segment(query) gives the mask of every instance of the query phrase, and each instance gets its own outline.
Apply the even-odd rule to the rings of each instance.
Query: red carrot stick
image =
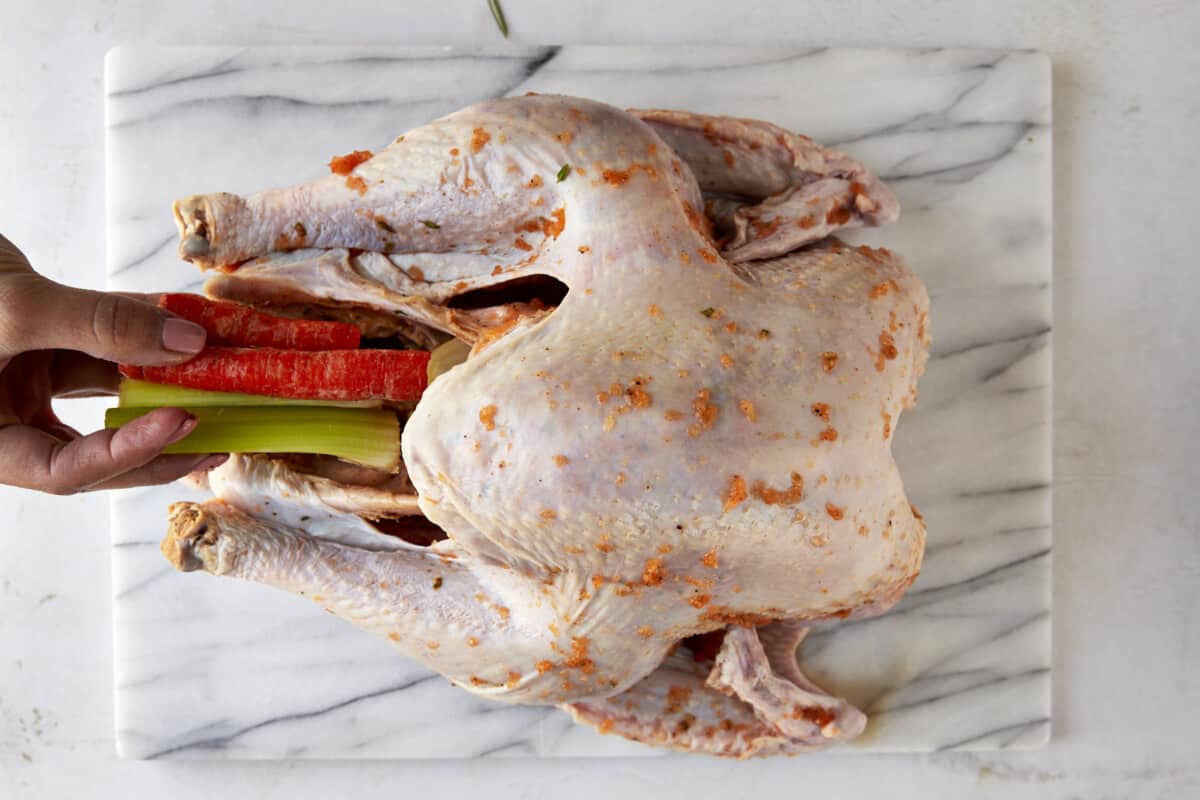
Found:
[[[269,314],[236,303],[213,301],[199,295],[174,293],[162,295],[159,306],[206,328],[209,344],[248,347],[268,347],[296,350],[340,350],[358,348],[361,334],[355,325],[341,322],[290,319]]]
[[[121,364],[121,372],[128,377],[212,391],[236,392],[291,399],[416,401],[427,386],[428,351],[415,350],[339,350],[315,351],[206,347],[200,354],[182,364],[138,367]]]

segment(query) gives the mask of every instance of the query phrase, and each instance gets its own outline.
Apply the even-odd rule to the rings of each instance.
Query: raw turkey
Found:
[[[381,151],[335,159],[326,179],[247,197],[215,193],[176,203],[183,258],[216,271],[205,289],[211,295],[288,313],[355,321],[367,334],[429,347],[454,336],[472,346],[467,360],[435,379],[415,408],[403,409],[403,474],[389,477],[318,459],[237,454],[207,478],[215,500],[173,505],[163,551],[177,567],[267,583],[307,597],[476,694],[511,703],[559,705],[598,730],[664,746],[739,757],[800,752],[858,735],[867,721],[860,711],[809,682],[796,663],[796,647],[816,622],[880,614],[898,600],[920,569],[926,529],[905,493],[890,447],[901,411],[914,403],[929,344],[927,291],[899,257],[884,249],[848,246],[830,235],[843,228],[886,223],[898,215],[896,199],[860,162],[767,123],[670,111],[629,111],[569,96],[528,96],[482,102],[405,134]]]

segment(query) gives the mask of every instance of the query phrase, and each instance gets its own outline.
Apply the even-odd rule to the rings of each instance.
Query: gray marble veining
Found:
[[[930,524],[924,572],[902,603],[885,617],[833,626],[810,637],[801,658],[813,678],[868,710],[872,725],[852,749],[904,750],[1024,748],[1045,742],[1050,726],[1050,154],[1048,61],[1035,54],[1003,51],[570,47],[467,51],[413,49],[122,48],[106,63],[110,286],[131,290],[198,289],[202,277],[177,259],[170,201],[183,195],[218,190],[245,192],[320,175],[330,155],[388,142],[399,133],[483,97],[531,91],[576,93],[625,106],[662,106],[767,119],[849,151],[887,179],[904,206],[899,224],[846,237],[900,251],[922,276],[931,291],[934,347],[917,408],[903,416],[894,444],[909,493]],[[118,494],[112,507],[117,735],[122,754],[133,757],[412,757],[656,755],[659,751],[583,729],[554,709],[503,706],[473,697],[340,621],[316,613],[310,604],[262,586],[175,574],[157,550],[168,503],[196,493],[174,486]]]

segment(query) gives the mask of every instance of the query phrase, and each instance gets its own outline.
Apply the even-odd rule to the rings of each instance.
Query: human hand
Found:
[[[181,408],[159,408],[117,429],[107,429],[85,436],[60,422],[50,404],[54,397],[81,397],[115,393],[119,379],[116,362],[144,365],[184,362],[204,346],[204,328],[174,316],[142,297],[85,290],[59,285],[34,272],[22,252],[0,234],[0,483],[58,494],[170,482],[194,470],[208,469],[224,461],[225,455],[161,455],[160,450],[190,433],[197,420]]]

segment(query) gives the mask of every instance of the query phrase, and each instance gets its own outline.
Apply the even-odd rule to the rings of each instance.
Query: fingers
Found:
[[[205,339],[204,328],[175,316],[147,301],[121,294],[90,291],[59,285],[32,273],[0,275],[0,357],[28,350],[57,348],[80,351],[104,360],[143,365],[180,362],[202,350]]]
[[[228,454],[209,455],[181,454],[159,455],[147,464],[115,477],[87,487],[89,491],[120,489],[141,486],[159,485],[172,482],[192,473],[204,473],[218,466],[228,459]]]
[[[71,494],[113,479],[148,464],[158,456],[163,447],[184,437],[195,428],[195,418],[181,409],[164,408],[154,410],[117,429],[107,429],[67,442],[61,441],[49,433],[25,425],[10,425],[0,429],[0,483],[58,494]]]
[[[117,367],[114,363],[79,352],[67,350],[54,351],[53,360],[50,366],[50,388],[52,397],[76,397],[112,394],[118,390],[120,377]]]

